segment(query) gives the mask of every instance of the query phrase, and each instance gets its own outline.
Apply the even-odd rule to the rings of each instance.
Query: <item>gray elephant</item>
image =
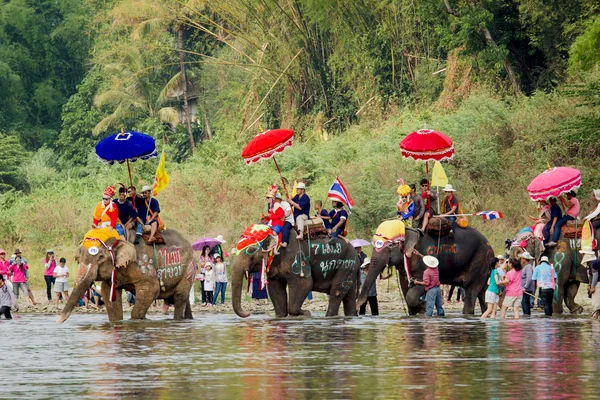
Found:
[[[329,294],[327,316],[338,316],[340,304],[344,305],[344,313],[347,317],[356,315],[356,282],[359,265],[358,255],[353,247],[341,239],[322,239],[310,241],[310,252],[308,241],[296,239],[292,234],[287,248],[279,248],[280,254],[275,256],[272,260],[268,274],[268,291],[277,317],[311,315],[301,308],[310,290]],[[268,238],[263,241],[243,248],[232,263],[232,303],[235,313],[242,318],[251,315],[244,311],[241,304],[242,283],[246,273],[260,272],[263,264],[268,262],[270,248],[274,243]]]
[[[370,289],[377,277],[386,266],[393,266],[397,268],[400,274],[400,283],[402,292],[406,300],[409,314],[414,315],[424,311],[424,304],[420,299],[424,292],[424,287],[419,285],[409,287],[409,276],[421,280],[426,267],[422,260],[422,255],[430,255],[438,258],[440,283],[464,287],[465,297],[463,314],[474,314],[476,302],[479,298],[482,313],[485,309],[485,293],[489,271],[489,263],[494,256],[493,250],[485,237],[475,229],[469,228],[457,228],[454,235],[432,235],[425,233],[422,237],[418,230],[406,228],[404,240],[383,239],[377,233],[373,240],[374,248],[371,259],[371,265],[357,301],[359,307],[365,302]],[[385,221],[377,231],[381,231],[383,224],[395,223],[400,221]],[[403,262],[405,254],[408,263]]]
[[[141,243],[135,246],[129,242],[121,241],[115,244],[115,240],[85,242],[78,247],[75,258],[78,264],[78,269],[75,287],[57,322],[61,323],[68,319],[77,302],[94,281],[101,281],[101,292],[110,322],[123,320],[122,293],[123,289],[136,294],[136,302],[131,313],[131,319],[144,319],[149,308],[155,299],[166,299],[174,304],[174,319],[192,319],[191,307],[189,301],[189,294],[196,270],[196,266],[193,260],[193,253],[190,243],[177,231],[169,229],[161,232],[166,243],[155,247]],[[113,282],[116,292],[116,299],[110,302],[111,288]]]

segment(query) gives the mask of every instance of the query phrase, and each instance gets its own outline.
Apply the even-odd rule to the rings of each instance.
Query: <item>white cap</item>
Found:
[[[431,268],[437,268],[439,264],[439,263],[438,259],[432,256],[424,256],[423,259],[424,264],[428,267]]]

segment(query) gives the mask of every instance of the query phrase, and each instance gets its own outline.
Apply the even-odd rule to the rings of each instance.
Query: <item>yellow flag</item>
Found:
[[[294,181],[293,190],[292,188],[291,198],[295,197],[297,193],[296,189],[297,181]]]
[[[447,185],[448,183],[448,179],[444,170],[440,162],[436,160],[433,168],[432,175],[431,186],[439,187],[443,187]]]
[[[169,177],[165,168],[165,157],[163,152],[157,169],[156,174],[154,186],[152,195],[155,196],[167,186],[169,182]]]

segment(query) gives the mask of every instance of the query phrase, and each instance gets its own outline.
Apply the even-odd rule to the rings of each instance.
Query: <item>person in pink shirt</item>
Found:
[[[0,275],[1,275],[6,279],[7,279],[10,273],[9,266],[10,268],[10,264],[8,260],[6,260],[6,254],[5,250],[1,249],[0,250]]]
[[[438,268],[439,262],[437,258],[430,256],[423,256],[423,262],[427,267],[423,274],[423,281],[413,280],[414,284],[425,286],[426,294],[426,316],[432,316],[434,305],[438,316],[444,316],[445,314],[443,307],[443,300],[440,287],[441,285],[439,278],[439,273]]]
[[[53,275],[56,267],[55,255],[52,249],[48,249],[46,256],[44,260],[44,278],[46,283],[47,291],[47,297],[49,302],[53,301],[51,295],[52,289],[52,284],[54,284],[56,279]]]
[[[502,307],[500,315],[500,319],[504,319],[508,308],[512,307],[514,312],[514,319],[519,319],[518,308],[522,301],[523,291],[521,284],[521,272],[522,266],[519,260],[511,258],[509,261],[510,270],[506,274],[505,278],[500,282],[506,285],[506,295]]]
[[[22,257],[20,256],[16,256],[13,264],[11,265],[10,270],[12,276],[11,280],[13,284],[13,291],[18,300],[19,292],[19,287],[26,297],[28,296],[27,281],[26,277],[25,272],[29,268],[27,264],[23,262]]]
[[[575,220],[578,218],[580,210],[580,204],[578,200],[574,191],[571,191],[566,194],[566,200],[563,196],[558,197],[559,200],[562,206],[565,210],[565,215],[557,221],[554,229],[554,233],[551,240],[546,246],[556,246],[560,236],[562,227],[570,220]]]

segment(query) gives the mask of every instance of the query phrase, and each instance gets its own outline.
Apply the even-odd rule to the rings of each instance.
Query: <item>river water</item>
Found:
[[[600,323],[582,317],[566,316],[547,319],[540,316],[516,321],[482,321],[457,314],[442,318],[408,317],[393,313],[379,317],[333,318],[275,319],[263,313],[243,320],[232,314],[203,314],[193,321],[176,322],[153,315],[151,320],[110,324],[104,315],[75,314],[62,325],[55,325],[56,316],[24,315],[12,321],[0,321],[2,383],[0,387],[0,398],[116,398],[175,399],[195,398],[222,399],[411,398],[415,396],[430,398],[490,398],[507,397],[527,399],[555,397],[588,398],[597,396],[600,367],[596,347],[600,340]]]

